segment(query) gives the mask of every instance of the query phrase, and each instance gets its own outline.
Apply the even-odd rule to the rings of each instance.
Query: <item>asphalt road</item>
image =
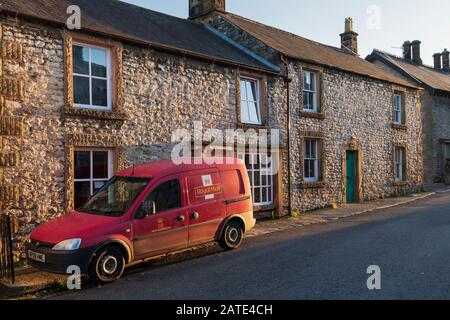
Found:
[[[186,300],[209,299],[373,299],[450,299],[450,193],[439,195],[404,206],[356,217],[341,220],[324,225],[318,225],[247,239],[241,249],[226,253],[215,247],[205,250],[200,257],[158,267],[146,265],[131,269],[122,279],[113,284],[101,287],[87,288],[83,290],[51,297],[55,299],[176,299]],[[367,268],[372,265],[381,267],[381,290],[370,291],[367,287]]]

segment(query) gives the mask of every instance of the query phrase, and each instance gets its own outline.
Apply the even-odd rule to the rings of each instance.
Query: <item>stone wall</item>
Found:
[[[429,110],[432,114],[432,122],[431,127],[432,136],[429,140],[432,145],[426,144],[424,145],[426,152],[432,152],[432,166],[434,170],[433,175],[435,181],[444,182],[443,172],[444,173],[445,166],[443,166],[443,157],[442,142],[445,141],[450,144],[450,96],[430,96],[427,98],[430,102],[430,106]],[[429,135],[428,131],[425,135]]]
[[[171,138],[174,130],[178,128],[192,130],[194,121],[202,121],[204,130],[211,128],[220,129],[234,129],[238,127],[236,114],[238,69],[181,57],[157,51],[123,44],[123,71],[125,120],[109,120],[71,116],[62,112],[65,107],[64,34],[63,30],[14,18],[2,16],[0,22],[3,28],[4,40],[17,42],[23,46],[23,58],[21,62],[4,61],[4,73],[24,80],[24,101],[6,101],[10,115],[24,116],[24,134],[22,139],[10,138],[5,139],[5,148],[19,151],[20,161],[15,170],[5,172],[5,179],[20,188],[19,202],[4,207],[4,212],[18,218],[21,228],[17,237],[19,253],[22,247],[21,240],[39,224],[66,213],[69,196],[67,191],[69,167],[73,160],[69,159],[74,145],[88,146],[114,146],[120,153],[120,168],[145,162],[169,158],[172,147]],[[268,97],[269,121],[271,128],[282,128],[282,140],[286,132],[284,123],[285,91],[283,79],[276,77],[268,77]]]
[[[289,76],[292,80],[290,99],[292,123],[291,142],[291,158],[292,198],[293,210],[302,212],[329,206],[345,204],[344,160],[345,150],[352,148],[360,152],[361,161],[360,168],[361,182],[359,187],[360,201],[373,200],[421,190],[423,177],[423,162],[420,91],[396,87],[389,83],[366,77],[324,68],[314,65],[307,65],[295,60],[289,60]],[[223,14],[217,13],[202,19],[208,23],[241,45],[261,55],[284,70],[284,66],[277,51],[229,22]],[[303,139],[305,135],[319,137],[323,142],[323,182],[309,184],[303,181]],[[306,116],[303,112],[303,82],[302,70],[305,66],[322,73],[322,113],[312,116]],[[398,89],[405,91],[407,120],[406,127],[402,129],[393,128],[393,92]],[[395,183],[394,163],[394,149],[395,145],[407,147],[407,181],[403,183]],[[284,185],[287,185],[287,173],[284,177]]]
[[[294,171],[296,190],[293,200],[294,208],[300,211],[306,211],[335,204],[345,204],[345,191],[343,187],[343,156],[352,143],[356,146],[353,148],[361,153],[361,201],[367,201],[420,191],[422,186],[422,177],[421,108],[419,91],[405,89],[407,122],[406,129],[392,128],[392,97],[395,87],[388,83],[353,74],[322,68],[322,102],[321,109],[322,117],[304,117],[298,107],[303,105],[302,89],[303,85],[302,69],[314,67],[291,60],[290,67],[290,76],[293,80],[291,84],[291,105],[296,106],[297,111],[293,118],[293,126],[295,130],[294,147],[300,151],[292,154],[303,154],[302,137],[306,133],[317,133],[323,140],[323,184],[309,185],[303,182],[302,159],[296,156],[293,161],[297,166]],[[394,145],[407,146],[407,182],[399,185],[395,184],[394,165]]]
[[[421,96],[422,110],[423,138],[424,158],[423,156],[424,170],[424,183],[430,184],[436,182],[443,182],[442,157],[441,141],[444,140],[450,141],[450,97],[431,94],[429,89],[424,89]],[[392,68],[379,60],[375,60],[374,63],[385,71],[408,80],[405,76],[396,71]]]

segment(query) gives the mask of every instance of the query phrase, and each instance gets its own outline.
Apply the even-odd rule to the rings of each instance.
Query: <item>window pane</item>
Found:
[[[253,81],[247,81],[247,99],[250,101],[257,101],[256,83]]]
[[[93,76],[102,77],[107,77],[107,53],[105,50],[95,49],[94,48],[91,50],[92,54],[92,74]]]
[[[311,91],[315,91],[315,77],[314,73],[308,72],[304,72],[304,90]]]
[[[450,159],[450,144],[445,144],[444,153],[445,151],[445,159]]]
[[[108,152],[106,151],[98,151],[94,152],[93,153],[93,178],[96,179],[107,179],[109,178],[108,171]]]
[[[260,123],[259,116],[258,106],[257,103],[253,102],[248,102],[249,114],[249,122],[254,123]]]
[[[92,91],[93,89],[92,96],[93,102],[92,102],[94,106],[99,106],[106,107],[108,106],[107,91],[107,81],[105,80],[96,79],[92,79],[92,87],[93,85]]]
[[[80,74],[89,75],[89,49],[87,48],[82,47],[74,45],[73,48],[73,72],[76,73]]]
[[[256,172],[255,175],[254,186],[261,186],[260,172]]]
[[[249,111],[248,102],[244,101],[242,101],[241,106],[241,121],[245,123],[251,122],[250,121],[250,116]]]
[[[74,102],[75,104],[79,104],[90,105],[90,99],[89,82],[89,78],[84,77],[74,76],[74,82],[73,86],[74,96]]]
[[[74,156],[75,158],[74,163],[75,179],[90,179],[90,152],[88,151],[75,151]]]
[[[249,99],[247,99],[246,82],[245,80],[241,80],[240,83],[240,88],[241,100],[247,101]]]
[[[173,209],[181,207],[181,200],[180,185],[178,180],[173,180],[162,184],[159,186],[150,194],[149,199],[150,201],[154,201],[156,205],[157,213],[162,212]]]
[[[75,182],[74,195],[75,193],[75,209],[77,209],[81,207],[91,196],[90,189],[90,182]]]
[[[259,203],[263,202],[261,200],[261,189],[259,188],[255,188],[254,191],[254,201],[255,203]]]

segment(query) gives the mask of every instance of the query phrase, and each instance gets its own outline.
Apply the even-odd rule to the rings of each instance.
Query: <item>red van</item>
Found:
[[[76,265],[94,281],[107,283],[115,281],[121,276],[126,265],[152,257],[188,248],[197,245],[214,241],[218,241],[223,248],[229,250],[239,247],[245,233],[255,226],[249,178],[244,162],[233,158],[233,164],[209,165],[202,160],[202,164],[176,165],[171,161],[164,161],[142,165],[122,171],[114,177],[78,210],[40,226],[32,232],[26,247],[29,263],[39,269],[56,273],[65,273],[69,266]]]

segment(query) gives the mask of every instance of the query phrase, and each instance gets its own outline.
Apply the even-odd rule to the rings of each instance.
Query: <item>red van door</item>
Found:
[[[207,170],[194,174],[186,176],[190,204],[188,213],[189,223],[189,246],[207,242],[215,240],[215,237],[222,222],[226,215],[226,206],[223,200],[223,186],[219,170]]]
[[[157,255],[169,252],[187,248],[188,242],[188,221],[186,209],[184,206],[185,200],[183,195],[181,183],[178,177],[170,177],[160,181],[156,185],[150,192],[145,201],[154,201],[156,209],[156,214],[145,217],[141,217],[139,209],[136,215],[133,225],[133,239],[135,255],[138,259]]]

